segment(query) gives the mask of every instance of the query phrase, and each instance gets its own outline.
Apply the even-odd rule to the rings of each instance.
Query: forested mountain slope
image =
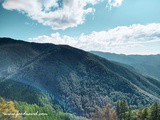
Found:
[[[155,78],[160,80],[160,57],[159,53],[158,55],[131,55],[117,54],[104,52],[92,51],[90,52],[101,57],[103,57],[109,60],[125,64],[131,66],[139,72]]]
[[[34,93],[37,95],[45,95],[47,99],[45,103],[53,104],[55,102],[65,111],[70,113],[74,113],[77,115],[81,115],[88,116],[95,110],[95,106],[104,107],[108,103],[113,103],[120,99],[123,100],[127,100],[128,104],[133,106],[140,107],[153,103],[154,99],[160,99],[160,82],[155,79],[144,76],[124,67],[119,64],[109,61],[105,59],[84,51],[69,46],[61,45],[46,44],[30,43],[21,41],[17,41],[12,39],[6,38],[0,38],[0,45],[0,85],[6,87],[0,92],[0,96],[6,97],[15,100],[17,95],[12,96],[7,96],[7,94],[3,94],[7,88],[7,92],[12,91],[14,85],[15,89],[20,86],[27,86],[29,90],[38,91]],[[54,102],[50,102],[52,97]],[[29,96],[24,95],[25,98]],[[20,91],[22,89],[18,89]],[[17,85],[22,84],[24,85]]]

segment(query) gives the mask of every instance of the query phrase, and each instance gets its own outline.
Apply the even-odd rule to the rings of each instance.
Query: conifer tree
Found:
[[[120,101],[117,101],[116,106],[116,111],[118,119],[120,119]]]
[[[125,119],[130,120],[132,119],[132,114],[131,107],[129,107],[128,110],[127,118]]]
[[[158,104],[156,101],[153,106],[151,108],[151,120],[158,120],[158,115],[159,117],[158,113],[159,115]]]
[[[143,120],[147,120],[148,118],[148,108],[144,108],[142,111],[142,115],[141,115]]]

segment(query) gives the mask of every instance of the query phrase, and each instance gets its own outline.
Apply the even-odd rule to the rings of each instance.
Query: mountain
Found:
[[[132,67],[137,71],[143,74],[145,74],[149,76],[153,77],[160,80],[160,54],[156,55],[131,55],[117,54],[105,52],[92,51],[90,52],[101,57],[103,57],[109,60],[117,62],[128,65]]]
[[[53,104],[57,104],[62,109],[66,112],[78,115],[79,116],[85,116],[89,117],[91,113],[95,111],[95,107],[98,106],[102,108],[108,103],[114,104],[117,100],[126,100],[128,104],[136,107],[141,107],[146,106],[152,104],[155,99],[160,100],[160,82],[157,80],[150,77],[144,76],[138,73],[131,69],[127,68],[120,64],[115,62],[110,61],[79,49],[64,45],[43,44],[33,43],[26,42],[18,40],[14,40],[9,38],[0,38],[0,89],[0,95],[6,99],[17,100],[28,102],[32,104],[35,103],[39,105],[48,104],[50,107]],[[34,98],[28,93],[33,93]],[[20,93],[20,94],[13,93],[13,91]],[[28,100],[24,99],[28,98]]]

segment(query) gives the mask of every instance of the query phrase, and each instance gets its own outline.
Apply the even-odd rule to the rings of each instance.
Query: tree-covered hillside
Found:
[[[56,109],[59,108],[65,112],[74,114],[78,116],[85,116],[89,118],[96,110],[96,105],[103,109],[108,102],[114,105],[117,100],[126,100],[131,107],[135,108],[139,108],[150,105],[154,102],[155,99],[160,100],[160,82],[155,79],[144,76],[136,72],[126,68],[114,62],[109,61],[105,59],[84,51],[69,46],[61,45],[46,44],[30,43],[21,41],[17,41],[12,39],[6,38],[0,38],[0,45],[0,89],[1,89],[0,96],[5,98],[13,100],[26,102],[30,104],[37,104],[38,106],[42,106],[46,105],[51,106]]]
[[[119,100],[118,102],[117,100],[116,107],[112,106],[111,104],[107,104],[105,108],[104,109],[100,109],[98,106],[96,112],[92,114],[92,120],[160,120],[160,103],[159,105],[156,101],[153,105],[146,107],[144,107],[140,109],[135,109],[137,110],[133,109],[130,105],[129,107],[128,104],[125,100],[121,101]]]
[[[151,76],[155,78],[160,80],[160,54],[156,55],[131,55],[117,54],[104,52],[92,51],[90,52],[101,57],[103,57],[109,60],[117,62],[124,64],[125,67],[129,67],[125,65],[128,65],[134,68],[136,71],[146,75]]]

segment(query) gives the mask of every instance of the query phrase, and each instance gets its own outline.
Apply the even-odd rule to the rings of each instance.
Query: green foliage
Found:
[[[150,111],[151,112],[150,115],[151,120],[160,120],[160,104],[159,106],[157,102],[155,102],[154,105],[151,106]]]
[[[130,115],[126,115],[126,113],[128,110],[128,106],[126,101],[118,101],[116,105],[117,105],[116,108],[117,115],[120,120],[124,119],[125,120],[127,119],[127,116],[130,117]]]
[[[156,78],[160,79],[160,72],[159,74],[160,68],[160,61],[159,63],[160,59],[160,55],[128,55],[118,54],[101,52],[95,51],[90,52],[96,55],[100,56],[112,61],[119,62],[117,63],[131,70],[139,71],[140,72],[144,74],[146,74],[150,76],[156,77]]]
[[[22,116],[18,116],[16,117],[15,115],[11,115],[11,114],[15,114],[19,111],[15,108],[14,102],[13,104],[13,101],[7,101],[9,102],[5,101],[1,96],[0,98],[0,120],[21,120],[22,118]]]
[[[160,104],[159,104],[156,102],[151,106],[150,107],[146,107],[142,109],[131,110],[133,109],[127,105],[124,101],[118,101],[116,106],[116,110],[118,118],[118,120],[160,120]]]
[[[2,119],[3,120],[22,120],[20,119],[27,120],[70,120],[69,115],[70,114],[67,114],[59,110],[55,110],[50,107],[44,106],[45,107],[41,107],[35,104],[29,104],[25,102],[10,101],[8,102],[6,101],[2,98],[0,98],[0,120]],[[11,116],[5,116],[2,114],[3,112],[8,113],[19,113],[18,117],[15,116],[17,115]],[[25,115],[21,115],[21,113],[24,114],[25,112]],[[31,114],[33,115],[28,115]]]
[[[129,105],[135,106],[135,108],[141,108],[144,106],[149,105],[153,103],[153,96],[154,97],[160,97],[160,82],[146,77],[139,74],[134,71],[129,70],[119,64],[115,64],[115,63],[81,50],[67,46],[60,45],[29,43],[5,38],[1,38],[0,43],[0,55],[1,57],[0,62],[0,77],[5,78],[0,81],[0,96],[11,100],[22,101],[32,105],[35,104],[41,107],[47,106],[47,108],[58,108],[57,104],[65,111],[77,115],[89,117],[90,113],[94,111],[96,105],[102,108],[108,103],[113,103],[119,100],[126,100]],[[127,117],[123,111],[127,111],[122,109],[123,113],[121,116]],[[49,96],[54,96],[53,101]],[[122,105],[128,105],[123,103]]]
[[[101,110],[99,107],[96,107],[96,109],[94,113],[93,115],[92,113],[92,120],[117,120],[118,119],[117,116],[116,112],[111,105],[112,104],[107,104],[105,108]]]

